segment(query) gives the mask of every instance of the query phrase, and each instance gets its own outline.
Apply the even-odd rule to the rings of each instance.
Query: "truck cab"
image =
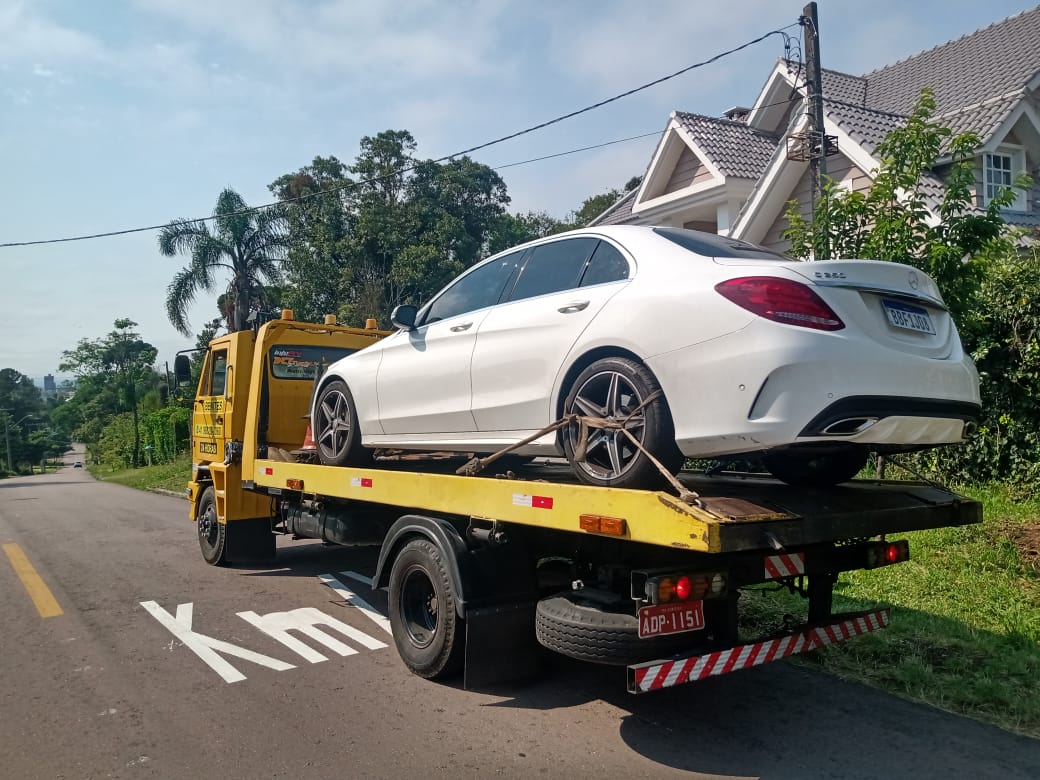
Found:
[[[340,326],[331,314],[321,324],[295,321],[292,310],[284,310],[281,318],[263,324],[256,329],[230,333],[210,341],[193,399],[191,429],[192,477],[188,486],[191,519],[199,521],[199,534],[207,560],[216,563],[226,559],[262,557],[273,553],[274,538],[271,532],[271,503],[268,496],[248,490],[256,457],[284,460],[303,445],[307,429],[309,407],[315,379],[333,362],[376,342],[388,332],[376,330],[372,319],[364,329]],[[175,359],[175,374],[179,386],[190,385],[190,367],[186,354]],[[227,523],[235,523],[235,533],[227,534]]]

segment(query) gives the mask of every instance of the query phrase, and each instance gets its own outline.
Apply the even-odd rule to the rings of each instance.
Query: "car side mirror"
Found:
[[[416,306],[406,304],[395,307],[391,315],[391,323],[397,328],[410,331],[414,329],[418,310]]]

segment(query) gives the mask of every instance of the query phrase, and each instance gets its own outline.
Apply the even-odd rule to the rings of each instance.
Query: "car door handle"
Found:
[[[472,326],[473,322],[467,322],[454,326],[450,327],[450,332],[462,332],[467,330]]]
[[[586,300],[582,301],[573,301],[557,310],[561,313],[574,313],[582,311],[589,306],[590,302],[591,301]]]

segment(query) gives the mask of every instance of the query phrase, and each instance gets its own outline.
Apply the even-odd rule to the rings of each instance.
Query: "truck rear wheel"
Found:
[[[450,575],[439,548],[428,539],[415,539],[405,544],[394,560],[389,579],[389,615],[393,636],[400,656],[410,671],[425,679],[439,679],[460,672],[463,664],[465,627],[464,622],[458,615],[456,600]]]
[[[564,592],[538,601],[536,613],[536,634],[538,642],[546,648],[578,660],[609,665],[625,665],[658,659],[672,655],[696,642],[699,637],[698,633],[687,633],[640,639],[638,635],[638,619],[633,608],[620,602],[614,607],[582,599],[579,593]]]
[[[211,485],[204,490],[200,499],[198,513],[196,521],[200,547],[204,560],[211,565],[223,566],[226,561],[226,548],[227,526],[218,522],[214,489]]]

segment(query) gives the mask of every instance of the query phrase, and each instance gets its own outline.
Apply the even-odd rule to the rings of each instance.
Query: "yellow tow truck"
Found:
[[[460,459],[384,452],[367,468],[320,465],[309,442],[308,416],[315,380],[327,365],[388,335],[373,328],[296,321],[287,309],[280,319],[214,339],[207,350],[194,400],[190,508],[205,562],[216,565],[274,557],[278,536],[319,539],[337,545],[379,545],[373,588],[389,588],[389,618],[400,657],[412,672],[432,680],[464,671],[467,687],[535,673],[542,647],[581,660],[627,667],[628,690],[642,693],[755,666],[883,628],[891,618],[887,608],[833,615],[832,589],[841,571],[888,566],[909,559],[908,542],[888,537],[906,531],[981,522],[980,504],[928,483],[860,480],[829,489],[798,489],[759,475],[681,473],[682,491],[629,490],[576,484],[567,465],[545,461],[504,470],[494,463],[476,477],[459,475]],[[762,584],[784,585],[808,599],[806,620],[750,641],[739,634],[740,590]],[[190,363],[183,353],[174,361],[178,385],[189,385]]]

